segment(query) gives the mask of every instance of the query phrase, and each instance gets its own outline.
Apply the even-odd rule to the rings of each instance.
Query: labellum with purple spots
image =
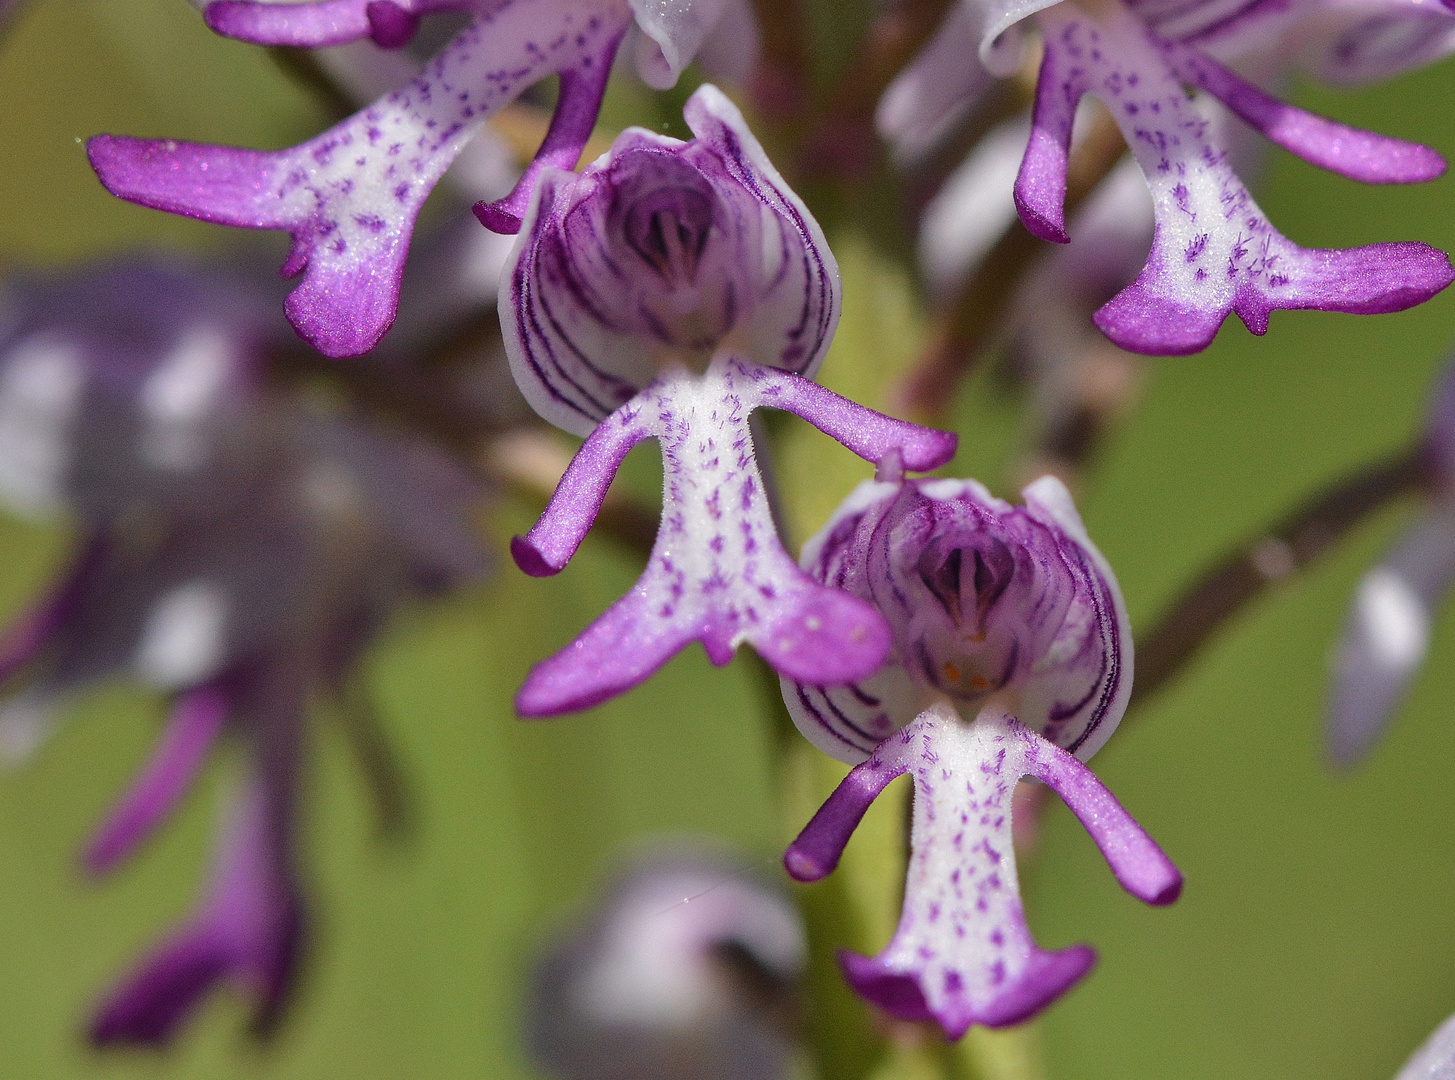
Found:
[[[208,24],[220,33],[261,44],[318,47],[370,37],[384,47],[399,47],[411,38],[421,16],[438,11],[469,11],[475,17],[408,85],[302,145],[281,151],[260,151],[177,141],[101,135],[89,140],[88,155],[102,182],[114,195],[157,209],[242,228],[286,230],[294,241],[282,274],[303,277],[284,307],[297,332],[326,356],[355,356],[373,348],[395,320],[400,282],[416,218],[432,188],[485,121],[531,86],[552,74],[560,76],[560,93],[551,125],[533,163],[508,197],[476,208],[483,222],[495,231],[514,232],[542,169],[574,166],[592,131],[617,49],[635,19],[655,47],[637,50],[655,84],[670,86],[717,22],[726,1],[659,3],[595,0],[340,0],[285,4],[227,0],[207,6]]]
[[[1029,138],[1014,189],[1015,204],[1028,230],[1045,240],[1066,243],[1065,200],[1073,121],[1083,95],[1100,98],[1122,132],[1153,196],[1156,225],[1152,248],[1140,275],[1094,315],[1095,324],[1122,349],[1151,354],[1187,354],[1206,347],[1228,315],[1236,313],[1254,334],[1265,333],[1272,310],[1309,309],[1369,314],[1402,310],[1423,302],[1455,280],[1446,255],[1421,243],[1382,243],[1354,249],[1310,250],[1295,245],[1273,227],[1237,176],[1202,104],[1187,97],[1186,86],[1203,91],[1276,144],[1339,174],[1372,183],[1410,183],[1442,176],[1446,162],[1430,148],[1350,128],[1280,102],[1220,62],[1289,35],[1284,55],[1318,66],[1318,57],[1340,55],[1336,47],[1297,37],[1300,27],[1316,37],[1314,24],[1295,21],[1303,8],[1280,3],[1163,5],[1113,4],[1095,13],[1071,3],[1028,2],[965,4],[941,31],[962,47],[936,41],[885,96],[879,122],[910,157],[920,154],[989,81],[969,52],[976,47],[988,73],[1009,75],[1019,61],[1019,22],[1034,15],[1045,43]],[[1428,58],[1447,45],[1398,48],[1388,41],[1365,67],[1383,72]],[[977,73],[937,84],[960,87],[959,94],[921,92],[955,62]]]
[[[837,324],[840,296],[837,266],[817,224],[773,168],[736,109],[715,87],[704,86],[689,100],[684,114],[696,138],[686,143],[638,129],[624,131],[608,154],[579,176],[553,170],[544,174],[501,286],[500,312],[513,373],[532,407],[554,424],[587,438],[537,525],[511,546],[518,565],[535,576],[554,574],[566,565],[587,532],[616,470],[631,447],[650,437],[660,440],[665,471],[662,524],[647,569],[635,588],[558,655],[536,666],[516,699],[522,715],[543,716],[588,707],[639,683],[689,642],[701,641],[713,663],[724,664],[743,640],[789,677],[822,684],[852,680],[875,670],[889,649],[888,629],[869,603],[810,580],[781,548],[754,453],[748,415],[760,405],[794,412],[871,462],[894,460],[911,471],[935,468],[954,454],[955,436],[891,419],[831,393],[812,381]]]
[[[817,747],[856,766],[785,853],[785,866],[797,880],[814,881],[831,872],[867,807],[891,780],[909,773],[916,789],[903,914],[893,939],[878,957],[841,956],[845,976],[862,995],[902,1019],[936,1021],[954,1039],[974,1024],[1008,1026],[1035,1014],[1086,974],[1096,957],[1085,945],[1048,954],[1031,937],[1020,900],[1012,841],[1012,794],[1019,779],[1030,776],[1053,789],[1083,822],[1127,891],[1151,904],[1170,904],[1180,893],[1182,876],[1084,763],[1110,736],[1125,709],[1131,688],[1132,644],[1125,608],[1110,568],[1089,540],[1064,485],[1048,476],[1024,489],[1025,507],[1011,507],[972,481],[936,480],[864,484],[805,548],[803,561],[815,578],[873,602],[890,622],[894,643],[888,663],[866,680],[833,687],[783,681],[784,696],[797,726]]]

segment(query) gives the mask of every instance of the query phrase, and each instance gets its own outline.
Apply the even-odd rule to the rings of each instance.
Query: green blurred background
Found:
[[[420,816],[413,842],[389,848],[374,841],[369,808],[335,731],[321,723],[305,848],[318,936],[296,1011],[272,1045],[249,1044],[241,1004],[221,995],[167,1054],[94,1054],[78,1036],[94,997],[191,904],[205,868],[217,777],[207,780],[159,840],[102,886],[83,882],[74,857],[88,831],[146,753],[157,727],[157,701],[123,688],[85,698],[34,762],[0,778],[0,1077],[514,1078],[532,1076],[518,1043],[522,974],[539,942],[580,907],[616,853],[654,834],[690,832],[723,836],[771,870],[786,832],[774,788],[773,739],[749,665],[714,669],[693,649],[640,689],[578,718],[527,724],[514,719],[509,700],[530,664],[561,646],[632,582],[641,560],[594,538],[558,579],[529,580],[506,564],[486,587],[400,619],[369,661],[369,685],[411,776]],[[1410,515],[1405,504],[1374,520],[1329,560],[1245,613],[1170,689],[1138,711],[1095,762],[1098,773],[1182,867],[1188,886],[1177,906],[1152,911],[1122,893],[1073,817],[1057,806],[1025,883],[1032,926],[1046,947],[1088,940],[1102,952],[1098,970],[1039,1022],[1052,1080],[1383,1080],[1455,1004],[1455,740],[1446,738],[1455,694],[1455,606],[1439,619],[1429,665],[1395,728],[1362,772],[1338,780],[1321,766],[1319,732],[1330,649],[1357,576]],[[1326,479],[1405,442],[1417,427],[1431,377],[1455,337],[1455,291],[1406,314],[1371,318],[1280,312],[1263,340],[1232,324],[1204,356],[1150,362],[1145,399],[1100,460],[1080,501],[1091,533],[1118,571],[1136,626],[1144,626],[1197,568]],[[144,243],[222,247],[230,233],[129,206],[104,195],[86,164],[80,140],[101,130],[279,147],[314,134],[322,115],[257,49],[213,38],[184,0],[36,0],[0,48],[0,256],[11,266],[66,261]],[[1258,198],[1280,230],[1309,247],[1412,238],[1455,249],[1455,179],[1411,188],[1364,188],[1277,153]],[[874,405],[925,333],[908,277],[849,223],[830,235],[845,272],[845,314],[824,381]],[[1303,87],[1299,102],[1351,122],[1455,152],[1455,64],[1347,95]],[[844,451],[794,421],[776,448],[801,541],[865,470]],[[985,374],[970,381],[953,411],[964,448],[955,469],[999,486],[1020,438],[1016,409]],[[0,610],[15,610],[47,579],[65,550],[65,534],[0,518]],[[504,503],[487,525],[498,539],[529,524],[532,507]],[[899,888],[887,866],[880,905]],[[650,456],[637,471],[650,495]]]

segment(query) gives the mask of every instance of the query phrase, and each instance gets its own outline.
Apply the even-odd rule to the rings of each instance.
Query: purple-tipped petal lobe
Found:
[[[340,45],[367,37],[383,48],[399,48],[411,41],[423,15],[442,11],[469,10],[480,6],[477,0],[321,0],[309,3],[258,2],[254,0],[218,0],[205,6],[204,18],[210,28],[221,35],[261,45],[314,48]]]
[[[1370,183],[1413,183],[1436,179],[1446,171],[1445,159],[1431,148],[1343,125],[1281,102],[1193,49],[1183,47],[1170,50],[1179,73],[1189,82],[1213,95],[1268,139],[1316,165],[1352,179]]]
[[[567,69],[560,74],[557,102],[548,131],[539,149],[510,194],[494,202],[478,202],[474,208],[475,215],[485,227],[495,232],[509,235],[519,233],[525,213],[541,175],[547,168],[574,169],[592,133],[600,110],[617,45],[619,36],[589,68],[582,70]]]
[[[181,694],[153,755],[89,843],[84,856],[85,869],[92,874],[106,873],[131,853],[160,826],[180,802],[203,765],[227,718],[228,702],[226,695],[218,686],[206,685]]]
[[[197,912],[108,994],[92,1021],[90,1039],[100,1045],[131,1044],[159,1046],[168,1042],[216,984],[232,980],[256,999],[259,1025],[266,1025],[276,1014],[290,988],[301,948],[301,911],[279,841],[277,822],[259,786],[253,784],[243,791],[229,818],[208,894]]]
[[[970,724],[947,706],[936,706],[884,741],[847,779],[790,850],[801,870],[830,869],[866,805],[889,778],[908,771],[915,783],[910,865],[900,923],[887,948],[873,959],[847,954],[840,959],[847,978],[862,995],[903,1020],[936,1020],[951,1039],[958,1039],[973,1023],[996,1027],[1022,1022],[1055,1000],[1090,970],[1095,954],[1083,945],[1051,954],[1040,949],[1031,936],[1020,900],[1012,838],[1012,794],[1021,776],[1050,771],[1041,763],[1048,758],[1075,774],[1077,784],[1088,784],[1085,766],[1012,719],[988,709]],[[1118,850],[1118,841],[1107,844],[1117,853],[1119,880],[1133,879],[1147,893],[1155,877],[1128,869],[1137,859]],[[1165,882],[1152,893],[1157,903],[1170,900]],[[1085,810],[1087,791],[1071,791]],[[1121,836],[1121,823],[1110,827]]]
[[[518,0],[476,17],[411,84],[312,140],[289,150],[266,152],[162,140],[96,136],[87,151],[102,183],[115,195],[143,205],[236,227],[286,230],[294,237],[284,276],[304,275],[285,306],[295,330],[327,356],[353,356],[370,350],[391,325],[397,306],[399,285],[415,219],[427,195],[476,130],[490,116],[543,76],[562,71],[594,72],[609,62],[628,15],[564,0]]]
[[[905,765],[871,759],[853,771],[835,790],[784,853],[784,865],[791,877],[802,882],[817,881],[831,873],[837,866],[849,839],[871,804],[891,781],[905,773]]]
[[[889,630],[866,601],[813,582],[781,549],[756,461],[747,418],[754,407],[776,404],[770,391],[802,379],[725,357],[700,376],[682,370],[664,375],[603,424],[578,456],[542,521],[513,549],[524,570],[557,570],[576,548],[629,444],[651,435],[661,442],[665,472],[662,524],[648,566],[635,588],[571,645],[533,670],[516,701],[522,715],[541,716],[587,707],[642,681],[689,641],[700,641],[715,664],[726,663],[739,643],[748,642],[784,676],[816,686],[850,682],[873,673],[889,652]],[[897,424],[832,395],[835,410],[863,413],[866,428],[903,434],[911,445],[885,440],[886,451],[917,458],[918,428]]]
[[[1025,764],[1027,774],[1047,784],[1076,815],[1101,850],[1119,883],[1132,895],[1150,905],[1161,906],[1174,902],[1181,894],[1183,879],[1174,864],[1088,768],[1075,757],[1051,743],[1040,740],[1030,745]]]
[[[1067,109],[1086,92],[1102,98],[1121,128],[1152,190],[1156,219],[1153,247],[1139,278],[1096,313],[1094,322],[1116,344],[1131,351],[1171,355],[1195,352],[1206,346],[1228,314],[1236,313],[1254,334],[1265,333],[1272,310],[1313,309],[1367,314],[1401,310],[1427,300],[1455,280],[1455,274],[1445,254],[1419,243],[1384,243],[1356,249],[1312,250],[1298,247],[1273,228],[1230,167],[1226,153],[1209,139],[1209,124],[1184,91],[1179,59],[1192,55],[1184,47],[1154,36],[1131,14],[1115,14],[1100,23],[1072,8],[1056,7],[1039,14],[1047,46],[1036,104],[1055,120],[1043,142],[1060,152]],[[1383,179],[1421,179],[1436,163],[1426,153],[1402,143],[1389,168],[1379,163],[1388,147],[1369,136],[1300,114],[1228,83],[1228,93],[1288,142],[1352,173],[1365,172]],[[1064,169],[1049,157],[1046,169],[1023,171],[1017,197],[1048,230],[1063,225]],[[1211,84],[1219,79],[1210,61],[1199,69]]]

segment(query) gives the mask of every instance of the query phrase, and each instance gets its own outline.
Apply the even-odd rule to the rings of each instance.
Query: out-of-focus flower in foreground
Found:
[[[720,856],[686,849],[661,851],[638,861],[612,885],[584,925],[554,947],[537,969],[528,1006],[528,1047],[540,1064],[562,1080],[775,1080],[790,1075],[797,988],[805,967],[807,947],[799,915],[787,897]]]
[[[1418,519],[1360,582],[1334,660],[1333,688],[1326,724],[1326,750],[1334,766],[1348,769],[1362,759],[1384,730],[1427,655],[1433,618],[1455,579],[1455,362],[1450,362],[1440,376],[1424,434],[1423,451],[1430,484],[1425,506]]]
[[[831,872],[867,807],[891,780],[909,773],[915,786],[910,862],[901,922],[889,946],[875,958],[843,954],[844,974],[862,995],[900,1018],[936,1021],[954,1039],[976,1023],[999,1027],[1021,1021],[1051,1002],[1089,971],[1096,954],[1083,945],[1048,954],[1030,936],[1019,895],[1011,828],[1012,793],[1018,780],[1029,775],[1055,790],[1085,825],[1125,889],[1150,904],[1170,904],[1180,893],[1182,877],[1164,854],[1083,763],[1112,735],[1132,688],[1132,642],[1126,612],[1112,571],[1088,538],[1065,486],[1048,476],[1024,489],[1025,507],[1011,507],[972,481],[932,480],[863,484],[803,552],[813,577],[874,602],[891,624],[894,646],[890,661],[870,678],[845,686],[782,685],[794,721],[815,746],[856,766],[790,847],[784,864],[798,880],[814,881]]]
[[[1455,1080],[1455,1017],[1451,1017],[1440,1026],[1408,1061],[1394,1080]]]
[[[510,196],[476,210],[491,229],[514,232],[542,169],[574,166],[594,127],[614,57],[628,27],[640,27],[639,67],[652,84],[670,87],[733,0],[649,2],[645,0],[341,0],[288,4],[225,0],[207,5],[207,21],[218,33],[265,45],[324,47],[370,37],[384,47],[403,45],[412,37],[422,14],[465,10],[475,17],[409,84],[306,143],[282,151],[260,151],[177,141],[102,135],[90,140],[87,151],[101,181],[112,193],[142,205],[236,227],[287,230],[294,240],[282,273],[303,278],[284,306],[297,332],[327,356],[353,356],[370,350],[394,322],[402,273],[416,217],[430,191],[484,122],[532,85],[553,74],[560,75],[560,93],[552,123],[535,159]]]
[[[686,143],[638,129],[624,131],[608,154],[578,176],[557,170],[545,172],[501,285],[500,315],[513,372],[527,399],[543,417],[568,431],[588,436],[539,522],[511,548],[520,568],[538,577],[561,571],[581,543],[621,462],[635,444],[652,437],[661,443],[665,473],[663,520],[647,569],[635,588],[557,656],[536,665],[516,700],[522,714],[536,716],[589,707],[642,681],[687,643],[701,641],[713,663],[724,664],[745,640],[782,673],[812,683],[846,682],[874,671],[889,650],[888,628],[869,603],[811,580],[781,548],[754,453],[748,415],[760,405],[793,412],[873,463],[893,459],[903,468],[926,471],[952,456],[956,437],[889,418],[829,392],[812,381],[837,324],[840,300],[838,268],[816,222],[774,169],[733,105],[715,87],[703,86],[689,101],[684,115],[696,138]]]
[[[104,874],[127,857],[168,818],[224,735],[233,740],[246,766],[221,833],[211,883],[193,915],[106,998],[92,1025],[96,1042],[164,1043],[217,983],[230,982],[256,999],[258,1027],[271,1025],[283,1006],[302,947],[303,918],[294,847],[310,705],[346,693],[363,650],[402,601],[456,587],[481,575],[485,559],[467,519],[477,485],[429,447],[258,389],[259,351],[274,321],[269,304],[221,275],[156,262],[121,263],[14,290],[0,348],[0,494],[19,510],[68,509],[80,536],[78,552],[57,586],[9,629],[0,648],[0,677],[12,695],[0,711],[0,747],[13,758],[31,751],[68,697],[107,678],[129,678],[174,696],[171,714],[150,759],[104,821],[84,853],[87,871]]]
[[[1428,148],[1350,128],[1282,103],[1223,64],[1280,41],[1288,58],[1308,54],[1316,67],[1369,77],[1428,59],[1445,46],[1396,42],[1396,28],[1367,43],[1360,61],[1332,41],[1348,38],[1331,7],[1302,24],[1297,19],[1310,5],[1253,2],[1234,11],[1215,5],[1113,4],[1094,13],[1070,3],[961,3],[921,58],[890,88],[881,111],[881,127],[914,147],[929,143],[950,114],[973,99],[990,75],[1009,75],[1020,62],[1020,22],[1034,16],[1045,47],[1026,148],[1013,189],[1016,206],[1026,227],[1040,238],[1064,243],[1067,169],[1077,105],[1087,93],[1103,101],[1122,133],[1152,193],[1156,225],[1152,248],[1138,278],[1095,312],[1095,323],[1115,344],[1132,351],[1155,354],[1188,354],[1206,347],[1227,315],[1235,312],[1255,334],[1265,333],[1272,310],[1302,308],[1361,313],[1393,312],[1424,302],[1455,279],[1445,254],[1420,243],[1382,243],[1354,249],[1310,250],[1297,247],[1271,225],[1236,174],[1206,112],[1183,88],[1201,89],[1272,141],[1311,162],[1354,179],[1381,184],[1429,180],[1444,173],[1445,160]],[[1418,5],[1391,6],[1381,17],[1418,19],[1422,34],[1428,17],[1443,18]],[[1435,36],[1452,37],[1443,21]]]

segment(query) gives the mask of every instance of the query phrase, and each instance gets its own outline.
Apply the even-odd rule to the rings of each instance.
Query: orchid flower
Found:
[[[934,42],[885,97],[880,127],[904,131],[910,147],[927,144],[948,121],[945,102],[921,92],[957,61],[974,69],[977,45],[985,76],[1010,74],[1019,62],[1020,22],[1034,15],[1045,45],[1028,142],[1013,189],[1018,215],[1033,234],[1050,241],[1067,243],[1064,212],[1068,159],[1077,104],[1087,93],[1101,99],[1118,125],[1151,191],[1156,223],[1152,249],[1138,278],[1096,312],[1094,322],[1115,344],[1135,352],[1184,355],[1205,348],[1228,315],[1236,312],[1254,334],[1265,333],[1272,310],[1302,308],[1360,313],[1389,312],[1420,304],[1455,280],[1446,256],[1422,243],[1383,243],[1355,249],[1311,250],[1298,247],[1273,228],[1236,174],[1203,106],[1187,97],[1185,86],[1202,90],[1273,142],[1329,170],[1370,183],[1405,183],[1432,179],[1444,173],[1445,160],[1428,148],[1346,127],[1287,105],[1240,77],[1218,60],[1287,29],[1301,6],[1256,2],[1232,13],[1202,5],[1111,4],[1093,13],[1071,3],[1034,0],[1011,5],[965,0],[967,7],[946,23],[944,33],[954,40]],[[976,93],[984,77],[957,75],[958,101]]]
[[[888,418],[829,392],[812,381],[836,326],[841,298],[837,267],[817,223],[772,167],[735,107],[714,87],[704,85],[688,102],[684,113],[695,140],[686,143],[634,128],[623,133],[605,156],[578,176],[554,169],[544,174],[501,284],[500,311],[511,367],[526,398],[547,421],[587,438],[537,524],[511,547],[518,566],[536,577],[561,571],[584,538],[619,465],[633,445],[653,436],[661,443],[665,471],[663,521],[647,569],[634,589],[558,655],[536,666],[516,699],[521,714],[538,717],[591,706],[644,680],[689,641],[701,641],[714,664],[725,664],[741,641],[749,641],[777,670],[811,682],[839,682],[863,676],[879,665],[889,646],[888,627],[868,603],[810,580],[781,548],[754,453],[748,415],[760,405],[786,410],[809,421],[870,461],[896,460],[908,470],[934,469],[953,454],[956,437]]]
[[[393,611],[411,598],[458,587],[484,572],[483,554],[466,518],[478,487],[453,464],[426,446],[263,392],[256,379],[261,329],[275,322],[269,303],[221,276],[154,263],[115,265],[13,289],[8,322],[0,331],[0,495],[23,511],[69,510],[83,539],[59,583],[0,637],[0,752],[14,760],[36,748],[66,699],[109,678],[127,677],[173,697],[172,711],[150,759],[95,833],[83,856],[87,872],[100,875],[117,867],[164,824],[224,738],[238,744],[247,772],[220,843],[212,883],[196,914],[105,1001],[91,1029],[96,1042],[165,1042],[215,984],[234,981],[255,998],[261,1027],[278,1016],[301,949],[302,906],[294,871],[295,812],[311,702],[347,692],[361,654]]]
[[[786,851],[785,867],[800,882],[830,874],[866,809],[891,780],[909,773],[915,785],[910,862],[901,919],[892,941],[877,958],[841,954],[844,974],[859,993],[901,1019],[937,1021],[950,1038],[959,1038],[973,1023],[1003,1027],[1037,1013],[1087,973],[1096,956],[1087,946],[1044,952],[1031,937],[1020,901],[1012,839],[1012,794],[1018,780],[1028,775],[1052,788],[1083,822],[1126,890],[1150,904],[1170,904],[1183,883],[1178,870],[1084,764],[1119,723],[1132,687],[1132,642],[1125,608],[1112,570],[1088,538],[1065,486],[1046,476],[1024,489],[1025,507],[1012,507],[970,480],[865,482],[805,547],[802,561],[815,578],[874,602],[893,628],[893,650],[886,665],[867,679],[834,687],[783,680],[784,698],[799,729],[816,747],[856,766]]]
[[[1326,723],[1326,748],[1330,760],[1337,768],[1351,768],[1366,755],[1390,721],[1427,656],[1433,619],[1455,580],[1455,364],[1448,362],[1438,381],[1423,439],[1423,454],[1431,482],[1424,511],[1359,583],[1335,657],[1333,687]]]
[[[596,902],[582,925],[556,944],[537,966],[527,1006],[528,1042],[533,1058],[561,1080],[599,1080],[605,1070],[617,1077],[651,1077],[655,1080],[787,1080],[793,1048],[786,1021],[808,958],[803,924],[790,898],[721,854],[679,845],[639,856]]]
[[[261,44],[317,47],[370,37],[384,47],[403,45],[412,35],[421,16],[436,11],[469,11],[475,17],[409,84],[304,144],[282,151],[261,151],[176,141],[101,135],[89,140],[88,155],[101,181],[114,195],[154,208],[236,227],[287,230],[293,243],[281,273],[303,278],[284,306],[297,332],[328,357],[356,356],[374,347],[395,318],[401,277],[416,217],[433,186],[486,120],[532,85],[553,74],[560,75],[560,93],[552,123],[535,159],[510,196],[476,208],[481,220],[494,231],[513,232],[543,168],[574,166],[593,129],[617,48],[634,20],[655,47],[638,50],[644,71],[653,85],[671,85],[716,23],[727,0],[680,0],[663,4],[637,0],[331,0],[297,4],[221,0],[206,7],[208,24],[222,34]]]

